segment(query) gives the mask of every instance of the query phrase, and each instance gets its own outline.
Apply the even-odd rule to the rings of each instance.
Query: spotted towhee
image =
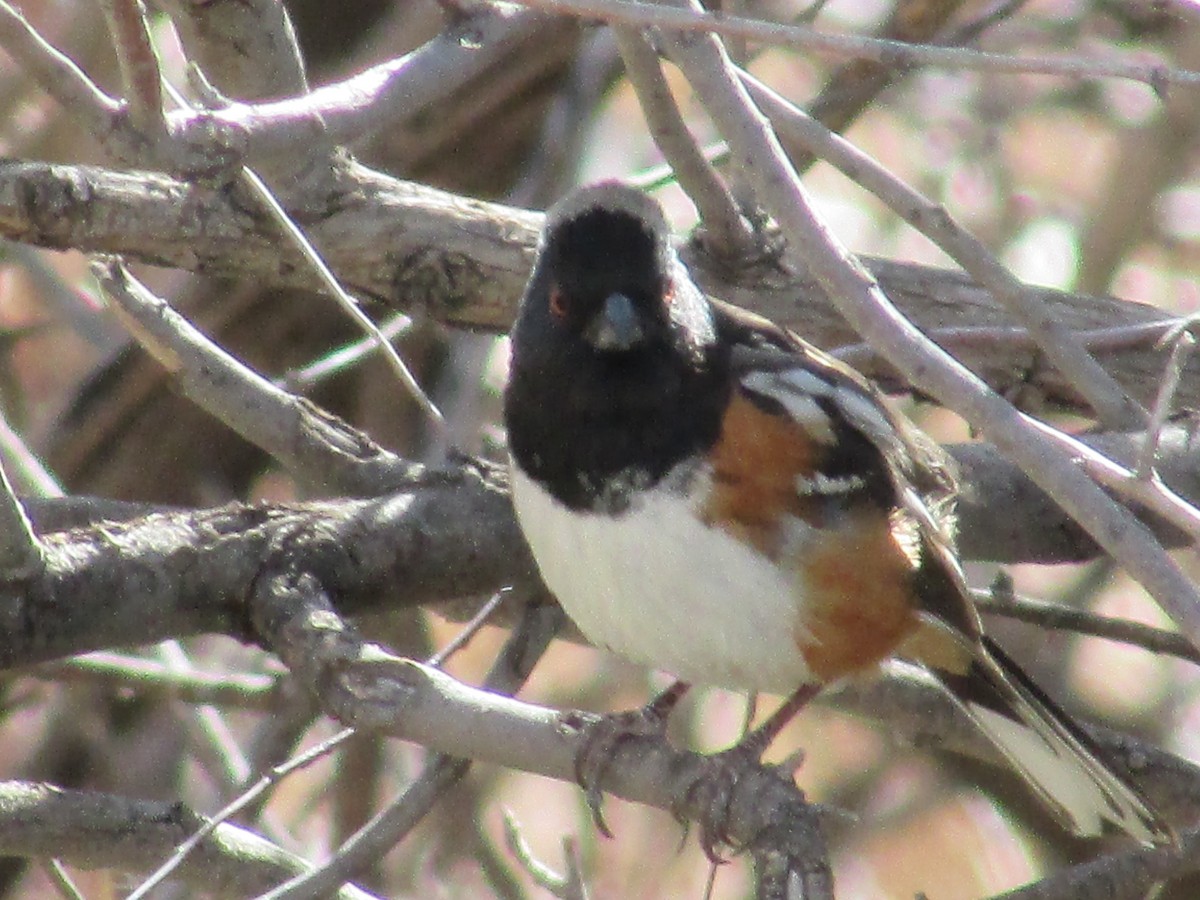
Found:
[[[505,404],[516,513],[546,582],[583,633],[598,645],[691,682],[784,694],[812,691],[898,656],[932,670],[1070,832],[1098,836],[1109,824],[1147,843],[1167,840],[1170,832],[1137,788],[1105,765],[1091,740],[983,633],[952,544],[954,478],[943,452],[888,406],[860,375],[782,328],[702,295],[676,256],[660,206],[633,188],[610,181],[577,191],[549,211],[535,266],[512,335],[512,360]]]

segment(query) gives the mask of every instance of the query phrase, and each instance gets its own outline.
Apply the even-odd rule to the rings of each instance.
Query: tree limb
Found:
[[[299,220],[349,290],[397,309],[418,311],[453,326],[501,331],[510,325],[528,273],[541,219],[539,215],[457,196],[388,177],[353,164],[339,170],[336,191],[322,198],[309,198]],[[0,160],[0,236],[44,247],[120,254],[136,260],[222,277],[246,279],[265,286],[317,288],[298,253],[280,244],[272,224],[234,190],[208,183],[189,183],[154,173],[124,173],[101,168]],[[705,290],[791,327],[824,347],[859,341],[810,275],[766,262],[737,272],[695,248],[685,248],[687,261]],[[927,331],[970,322],[978,328],[1013,327],[1013,319],[965,275],[941,269],[869,258],[864,261],[902,312]],[[1036,352],[1027,342],[981,341],[950,344],[959,358],[999,391],[1020,387],[1038,389],[1049,400],[1071,405],[1082,399],[1060,375],[1037,362]],[[1066,327],[1080,331],[1164,322],[1162,311],[1133,302],[1038,289],[1037,296]],[[1164,353],[1155,347],[1155,332],[1093,350],[1125,390],[1144,403],[1153,399],[1162,370]],[[1200,405],[1200,361],[1190,361],[1178,397],[1180,405]],[[898,385],[894,369],[868,358],[859,366],[869,375]]]
[[[186,836],[201,826],[203,819],[179,803],[136,800],[93,792],[69,791],[42,784],[13,781],[0,783],[0,848],[6,855],[60,859],[83,868],[112,868],[140,872],[154,867]],[[223,823],[179,870],[178,878],[198,889],[233,898],[253,896],[310,867],[307,862],[242,828]],[[349,886],[336,893],[340,900],[369,900],[371,895]]]

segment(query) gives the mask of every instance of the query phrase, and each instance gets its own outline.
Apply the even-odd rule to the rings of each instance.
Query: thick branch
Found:
[[[57,858],[79,867],[145,871],[157,865],[179,842],[202,825],[202,819],[180,804],[135,800],[92,792],[72,792],[41,784],[21,782],[0,783],[0,851],[10,856]],[[237,826],[222,824],[178,871],[179,879],[204,892],[229,897],[250,897],[311,867],[306,861]],[[348,886],[335,894],[343,900],[365,900],[369,895]]]
[[[200,66],[223,94],[236,99],[276,99],[288,96],[302,96],[308,92],[308,84],[295,34],[285,6],[268,0],[216,4],[189,2],[182,0],[159,0],[157,5],[169,11],[188,58]]]
[[[107,522],[89,528],[44,536],[46,565],[42,575],[21,585],[0,585],[0,667],[22,666],[87,651],[211,632],[247,639],[245,602],[269,552],[281,546],[303,551],[313,571],[319,572],[346,612],[440,602],[493,592],[503,586],[532,581],[533,564],[517,529],[503,482],[487,471],[467,466],[451,472],[429,472],[414,477],[411,489],[374,500],[267,506],[235,506],[195,513],[161,513],[124,523]]]
[[[965,488],[960,501],[960,550],[965,558],[1007,562],[1068,562],[1093,558],[1100,552],[1094,541],[1015,465],[1005,459],[988,444],[961,444],[949,448],[960,467]],[[1191,434],[1183,428],[1173,428],[1164,435],[1161,469],[1165,482],[1193,504],[1200,503],[1200,471]],[[1101,453],[1125,465],[1132,464],[1141,448],[1141,435],[1085,435],[1084,442]],[[1182,536],[1168,526],[1143,517],[1167,546],[1180,546]]]
[[[1033,884],[998,895],[991,900],[1102,900],[1154,896],[1162,882],[1196,871],[1200,864],[1200,829],[1191,828],[1181,834],[1178,847],[1140,848],[1110,854],[1051,875]]]
[[[353,165],[341,170],[334,194],[308,201],[299,219],[349,290],[400,309],[421,311],[452,325],[503,331],[510,324],[531,263],[540,216],[395,180]],[[281,245],[272,223],[248,211],[257,208],[230,189],[187,183],[159,175],[0,160],[0,236],[45,247],[121,254],[133,259],[223,277],[250,279],[264,286],[316,287],[297,253]],[[820,345],[833,346],[859,341],[810,276],[768,264],[736,272],[694,250],[687,257],[702,287],[719,296],[795,328]],[[926,331],[970,324],[986,330],[1013,326],[1012,318],[966,276],[942,269],[867,259],[868,266],[898,307]],[[1059,375],[1041,364],[1031,343],[1016,341],[958,341],[950,346],[958,357],[997,389],[1040,389],[1047,398],[1075,405],[1081,399]],[[1145,305],[1042,289],[1038,294],[1052,314],[1073,331],[1163,322],[1163,312]],[[1161,375],[1163,355],[1155,347],[1156,331],[1092,348],[1110,372],[1138,400],[1150,402]],[[1183,406],[1200,404],[1200,361],[1192,360],[1178,398]],[[870,358],[859,366],[868,374],[897,383],[892,370]]]
[[[365,643],[333,610],[322,583],[302,568],[304,560],[283,553],[271,562],[276,571],[257,584],[252,601],[252,622],[262,641],[274,649],[300,681],[310,686],[326,713],[351,727],[378,731],[418,742],[437,750],[571,781],[576,779],[575,762],[588,736],[590,717],[580,713],[558,713],[467,686],[434,669],[385,654],[379,647]],[[747,768],[729,792],[724,832],[734,844],[750,848],[764,864],[780,862],[813,888],[813,899],[832,896],[830,873],[817,809],[807,805],[790,776],[772,767]],[[709,814],[701,794],[692,788],[712,774],[703,755],[674,750],[664,738],[633,736],[614,747],[604,787],[628,799],[670,810],[693,821]]]
[[[533,564],[514,519],[504,479],[499,473],[465,462],[456,469],[413,472],[409,484],[382,498],[285,505],[231,506],[215,510],[163,512],[137,517],[141,507],[130,506],[128,519],[44,535],[45,570],[29,583],[0,587],[0,667],[23,666],[88,651],[213,631],[245,638],[245,601],[272,547],[304,547],[312,571],[320,572],[345,613],[443,603],[463,597],[490,594],[506,586],[534,581]],[[954,448],[976,485],[969,484],[963,509],[963,545],[969,557],[1042,560],[1085,559],[1095,546],[1013,468],[975,444]],[[1167,471],[1175,460],[1187,470],[1187,488],[1200,495],[1200,482],[1183,434],[1170,440]],[[53,508],[65,502],[78,514],[77,503],[67,500],[28,502],[34,521],[53,521]],[[108,506],[99,506],[96,518],[114,513]],[[1131,440],[1121,452],[1137,452]]]

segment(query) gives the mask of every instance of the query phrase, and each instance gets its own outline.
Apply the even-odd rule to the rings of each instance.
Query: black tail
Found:
[[[943,675],[944,683],[1000,751],[1072,833],[1084,837],[1100,836],[1109,826],[1122,830],[1145,844],[1175,843],[1175,834],[1150,805],[1139,789],[1109,767],[1096,743],[1027,676],[994,642],[984,637],[980,652],[966,675]]]

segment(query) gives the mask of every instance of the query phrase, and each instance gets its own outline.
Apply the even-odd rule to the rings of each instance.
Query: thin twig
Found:
[[[471,759],[436,753],[431,756],[421,774],[394,803],[384,809],[343,844],[325,864],[284,884],[262,896],[258,900],[295,900],[328,894],[347,881],[369,861],[380,857],[406,836],[424,817],[437,801],[467,773]],[[556,605],[529,604],[485,680],[485,688],[496,694],[510,696],[518,690],[558,630],[563,614]]]
[[[560,874],[538,858],[522,833],[515,815],[507,808],[502,808],[502,821],[505,844],[524,872],[540,887],[561,900],[586,900],[588,894],[575,856],[577,849],[572,838],[563,837],[564,856],[567,868],[566,873]]]
[[[435,668],[442,668],[448,659],[467,645],[483,626],[492,616],[504,600],[511,592],[511,588],[506,587],[495,593],[446,645],[435,653],[425,663]]]
[[[164,112],[159,63],[148,29],[145,10],[141,0],[104,0],[101,4],[116,54],[131,121],[135,128],[154,145],[168,133]]]
[[[670,164],[664,162],[636,172],[628,176],[627,180],[632,185],[646,191],[655,191],[676,182],[677,178],[674,170]],[[717,141],[701,148],[699,152],[710,164],[722,163],[728,159],[728,148],[724,141]]]
[[[346,728],[329,738],[273,768],[210,819],[199,829],[181,843],[170,858],[135,889],[125,900],[143,900],[153,889],[167,878],[205,838],[282,778],[323,758],[356,733],[353,729]]]
[[[68,900],[86,900],[85,896],[73,880],[63,864],[58,859],[52,859],[44,862],[43,867],[62,896]]]
[[[625,0],[519,0],[520,5],[614,23],[658,28],[678,33],[705,33],[747,39],[764,44],[802,48],[832,57],[868,59],[895,67],[920,66],[1012,73],[1034,73],[1076,78],[1119,78],[1145,83],[1161,93],[1167,85],[1200,85],[1200,72],[1157,65],[1068,56],[1014,56],[926,44],[914,44],[879,38],[832,34],[797,25],[790,25],[707,12],[700,9],[681,9]]]
[[[277,682],[276,677],[266,674],[234,673],[211,674],[193,669],[181,672],[163,663],[125,654],[98,652],[59,662],[43,664],[27,673],[42,680],[75,681],[82,680],[147,694],[159,694],[190,703],[200,703],[266,712],[272,708]]]
[[[15,493],[4,466],[0,464],[0,582],[15,581],[33,577],[42,572],[45,564],[43,548],[34,531],[31,523]]]
[[[0,468],[13,472],[14,477],[23,494],[41,497],[63,497],[63,492],[61,486],[53,475],[29,448],[23,439],[11,426],[4,415],[0,411]]]
[[[49,44],[7,0],[0,0],[0,44],[17,63],[21,71],[35,80],[41,87],[73,116],[79,118],[90,132],[99,135],[111,133],[122,104],[100,90],[90,78],[67,56]]]
[[[355,494],[377,494],[389,480],[401,484],[412,474],[412,467],[346,425],[318,412],[309,404],[281,390],[225,352],[162,300],[151,293],[113,258],[100,258],[93,262],[92,271],[116,308],[131,321],[131,333],[147,351],[173,372],[183,392],[203,408],[268,453],[308,484]]]
[[[1131,620],[1111,618],[1057,604],[1024,597],[1006,596],[987,590],[973,591],[977,607],[984,613],[1017,620],[1049,629],[1072,631],[1079,634],[1095,636],[1139,647],[1154,653],[1172,656],[1200,665],[1200,651],[1181,635]]]
[[[750,252],[756,243],[753,230],[740,211],[732,193],[703,154],[689,131],[661,68],[657,52],[637,28],[617,26],[614,31],[627,74],[635,90],[652,137],[673,170],[680,184],[698,210],[708,238],[706,245],[718,255],[740,257]]]
[[[372,337],[365,337],[325,354],[312,363],[290,370],[281,378],[275,381],[276,386],[292,392],[302,392],[319,384],[325,380],[347,370],[367,358],[379,349],[378,342]],[[394,341],[411,329],[414,323],[410,316],[397,314],[382,325],[380,329],[389,342]]]
[[[776,128],[781,142],[799,144],[806,151],[823,159],[876,196],[922,234],[930,238],[1020,321],[1049,360],[1059,369],[1109,429],[1124,430],[1144,424],[1147,416],[1068,328],[1048,313],[1036,290],[1028,287],[1011,274],[980,240],[958,225],[943,206],[932,202],[841,136],[837,135],[750,74],[740,70],[739,74],[754,100]]]
[[[1144,444],[1135,468],[1135,475],[1139,480],[1150,481],[1154,476],[1159,447],[1164,429],[1170,416],[1174,400],[1187,360],[1194,348],[1196,340],[1192,330],[1200,321],[1200,316],[1192,316],[1178,322],[1160,339],[1159,346],[1170,344],[1171,349],[1153,406]]]

